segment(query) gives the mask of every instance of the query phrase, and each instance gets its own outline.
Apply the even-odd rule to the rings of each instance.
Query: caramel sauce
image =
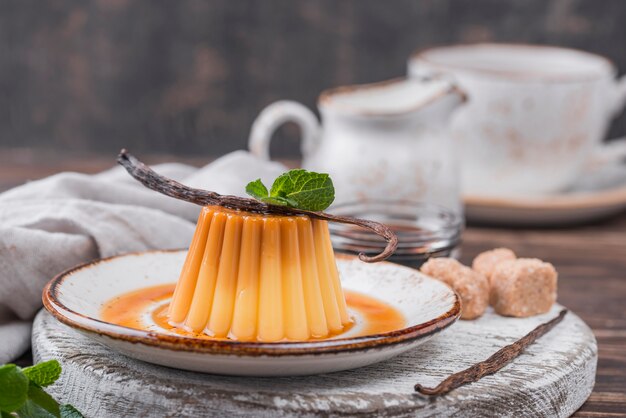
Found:
[[[171,284],[149,287],[126,293],[112,299],[105,304],[101,311],[101,319],[107,322],[139,330],[154,331],[165,331],[183,336],[213,340],[222,338],[217,338],[201,333],[189,332],[169,324],[167,313],[170,301],[173,295],[175,284]],[[372,297],[344,289],[347,307],[358,314],[356,321],[343,329],[341,333],[345,333],[356,325],[359,330],[350,337],[370,335],[398,330],[405,327],[405,320],[402,314],[391,306]],[[150,317],[154,324],[148,324],[145,317]],[[325,338],[334,337],[336,334]]]

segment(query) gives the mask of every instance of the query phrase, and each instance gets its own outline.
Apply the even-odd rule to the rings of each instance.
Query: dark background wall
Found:
[[[610,57],[622,71],[626,70],[626,0],[286,0],[140,1],[118,0],[0,0],[0,148],[29,147],[46,150],[111,153],[125,145],[139,152],[216,155],[245,146],[249,128],[257,113],[267,104],[281,98],[298,100],[313,107],[319,90],[341,84],[371,82],[404,74],[406,58],[413,50],[434,45],[486,41],[546,43],[581,48]],[[297,154],[297,131],[293,126],[282,129],[274,150],[276,155],[289,156]],[[626,117],[621,117],[613,126],[612,135],[626,135]]]

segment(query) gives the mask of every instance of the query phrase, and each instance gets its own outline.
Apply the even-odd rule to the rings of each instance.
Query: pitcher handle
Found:
[[[301,133],[301,151],[305,159],[314,150],[317,144],[319,136],[320,126],[316,116],[313,112],[303,105],[294,101],[283,100],[272,103],[262,110],[253,123],[251,129],[248,141],[248,148],[253,155],[266,160],[270,160],[269,147],[274,131],[283,124],[289,122],[294,122],[300,127]]]

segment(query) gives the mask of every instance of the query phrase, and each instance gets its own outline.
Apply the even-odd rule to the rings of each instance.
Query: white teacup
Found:
[[[457,112],[452,121],[452,134],[459,144],[463,192],[468,195],[506,196],[543,194],[557,192],[571,186],[582,173],[586,164],[593,160],[612,161],[626,156],[626,141],[619,141],[608,146],[601,143],[611,120],[621,111],[626,101],[626,76],[616,82],[616,68],[609,60],[594,54],[558,47],[504,44],[477,44],[436,48],[416,53],[409,61],[409,75],[420,77],[445,74],[450,75],[469,96],[469,102]]]

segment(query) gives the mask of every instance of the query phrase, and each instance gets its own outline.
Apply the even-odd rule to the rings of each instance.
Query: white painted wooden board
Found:
[[[356,415],[437,417],[446,416],[568,416],[581,406],[590,394],[594,384],[597,359],[597,344],[592,332],[580,318],[570,312],[560,324],[530,347],[519,357],[496,374],[455,390],[444,397],[429,399],[413,392],[413,386],[416,382],[434,386],[449,375],[486,358],[499,349],[524,335],[539,324],[556,316],[561,307],[555,306],[550,313],[526,319],[504,318],[490,311],[481,319],[474,321],[460,321],[439,336],[414,350],[389,361],[355,370],[316,376],[285,378],[251,378],[219,376],[180,371],[133,360],[113,352],[58,322],[45,311],[36,317],[33,332],[33,346],[35,361],[58,358],[63,366],[63,373],[58,383],[48,388],[54,397],[74,405],[88,417],[241,416],[269,417],[292,416],[352,416]]]

